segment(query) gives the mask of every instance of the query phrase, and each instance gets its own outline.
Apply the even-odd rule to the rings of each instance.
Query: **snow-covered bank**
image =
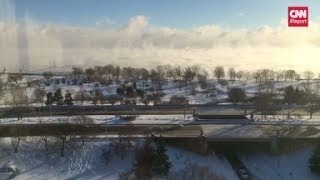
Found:
[[[40,138],[28,138],[23,140],[20,145],[18,154],[13,153],[10,138],[0,139],[0,167],[8,167],[19,170],[19,173],[13,179],[32,179],[36,180],[49,179],[119,179],[119,173],[131,170],[134,153],[130,152],[123,161],[119,157],[114,157],[107,166],[101,156],[102,154],[102,149],[108,145],[109,141],[105,139],[92,139],[86,143],[84,147],[82,147],[80,142],[67,143],[67,147],[65,151],[65,157],[60,157],[59,150],[59,144],[57,144],[53,138],[50,142],[49,151],[45,151],[43,143]],[[168,147],[168,154],[173,166],[171,172],[182,170],[189,164],[196,163],[204,166],[208,166],[212,172],[227,179],[234,179],[234,173],[231,167],[224,158],[219,158],[214,155],[203,156],[190,152],[171,147]]]
[[[308,166],[308,161],[311,155],[312,149],[314,148],[311,147],[302,149],[289,153],[277,156],[274,156],[258,152],[254,153],[250,153],[246,154],[242,153],[239,155],[240,159],[245,165],[254,175],[260,179],[265,180],[271,179],[274,180],[290,180],[295,179],[300,180],[304,179],[309,180],[316,180],[320,179],[320,176],[312,173],[311,172]]]

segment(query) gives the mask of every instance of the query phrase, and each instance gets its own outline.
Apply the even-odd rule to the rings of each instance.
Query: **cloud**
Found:
[[[131,18],[130,19],[129,21],[128,24],[122,29],[126,32],[132,34],[141,33],[149,24],[149,18],[145,16],[139,15]]]
[[[96,22],[96,26],[99,27],[107,27],[111,26],[115,24],[115,21],[111,20],[113,19],[108,18],[104,18]]]
[[[67,67],[74,65],[85,67],[113,63],[124,66],[151,67],[162,64],[185,65],[199,64],[209,70],[218,65],[222,65],[247,70],[252,70],[262,68],[284,69],[293,68],[301,71],[308,69],[318,71],[320,64],[319,58],[320,38],[319,24],[310,21],[310,28],[288,28],[282,20],[278,27],[262,26],[256,29],[230,29],[216,25],[207,25],[189,29],[183,29],[156,27],[150,25],[149,18],[141,15],[130,18],[127,23],[120,28],[89,28],[52,24],[25,24],[25,32],[17,31],[21,26],[21,22],[0,22],[0,52],[1,66],[5,66],[9,69],[16,70],[27,64],[30,69],[38,69],[47,67],[54,62],[59,66]],[[25,37],[24,42],[21,41],[21,37]]]

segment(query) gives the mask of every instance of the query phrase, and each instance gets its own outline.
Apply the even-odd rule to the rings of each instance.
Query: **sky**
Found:
[[[45,22],[53,22],[62,23],[79,26],[95,26],[98,21],[108,18],[115,24],[124,24],[132,17],[139,15],[143,15],[151,19],[151,24],[155,26],[177,28],[190,28],[210,24],[216,24],[229,27],[246,28],[258,27],[264,24],[272,26],[278,25],[281,18],[286,18],[287,13],[286,10],[289,5],[309,5],[312,12],[312,18],[320,18],[320,13],[319,9],[320,5],[320,1],[314,0],[259,0],[201,0],[137,0],[133,1],[129,0],[57,0],[16,0],[16,13],[17,17],[24,17],[26,11],[30,13],[40,21]]]
[[[61,67],[103,65],[112,63],[124,66],[129,65],[137,67],[151,67],[162,64],[183,65],[192,65],[197,64],[210,69],[219,65],[245,70],[253,70],[261,68],[286,69],[296,69],[300,71],[310,69],[316,72],[320,67],[320,53],[320,1],[314,0],[211,0],[109,0],[0,0],[0,59],[2,66],[13,71],[19,69],[27,71],[43,69],[54,66]],[[296,5],[308,5],[310,10],[310,26],[306,28],[287,28],[287,7]]]

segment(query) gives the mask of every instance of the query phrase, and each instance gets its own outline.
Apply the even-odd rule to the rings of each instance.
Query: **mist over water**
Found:
[[[21,70],[25,72],[37,70],[42,71],[58,71],[69,70],[73,66],[87,67],[91,66],[111,64],[123,66],[144,67],[153,67],[166,64],[185,66],[194,65],[199,65],[210,71],[216,66],[232,67],[240,70],[254,70],[264,68],[268,68],[276,70],[294,69],[300,72],[311,70],[318,73],[320,66],[320,42],[320,24],[311,23],[309,28],[289,29],[286,24],[281,24],[277,27],[270,27],[262,23],[261,28],[244,30],[238,29],[230,29],[211,24],[188,29],[183,29],[155,27],[149,22],[150,18],[140,15],[134,16],[119,28],[79,27],[64,24],[35,21],[37,15],[31,16],[25,12],[25,17],[17,18],[15,10],[15,0],[0,0],[0,71],[5,68],[10,71],[17,71]]]
[[[1,51],[0,57],[1,61],[4,66],[3,68],[14,70],[20,70],[24,72],[29,72],[29,62],[28,39],[28,26],[26,21],[19,22],[16,20],[15,7],[15,0],[0,0],[0,31],[4,32],[2,33],[0,45],[1,46],[0,53]]]

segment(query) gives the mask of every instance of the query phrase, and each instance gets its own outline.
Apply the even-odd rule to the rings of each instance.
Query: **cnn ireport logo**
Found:
[[[291,27],[308,27],[309,15],[308,7],[306,6],[297,6],[293,7],[288,7],[288,26]]]

